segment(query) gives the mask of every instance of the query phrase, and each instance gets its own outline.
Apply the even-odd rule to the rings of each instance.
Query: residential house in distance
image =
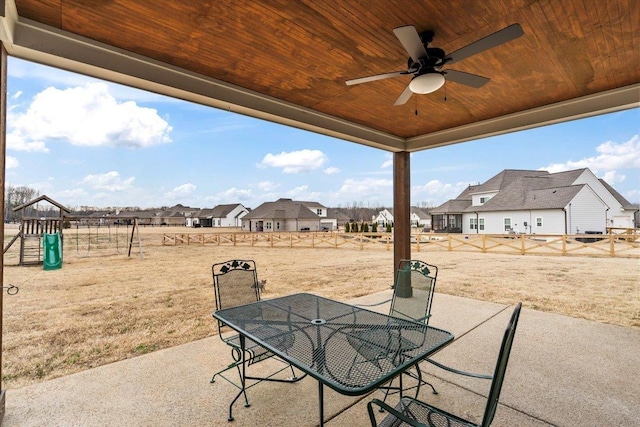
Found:
[[[606,233],[608,227],[632,228],[634,215],[637,209],[606,183],[598,178],[589,169],[585,168],[551,174],[547,171],[521,170],[504,170],[482,184],[470,186],[461,193],[455,200],[451,200],[431,210],[433,230],[437,232],[498,234],[502,233],[557,234]]]
[[[192,226],[201,227],[236,227],[240,228],[242,225],[242,218],[249,213],[249,210],[241,204],[237,203],[235,204],[224,204],[215,206],[213,209],[202,209],[196,213],[194,213],[194,220]]]
[[[418,228],[418,227],[430,230],[431,228],[431,216],[421,208],[415,207],[411,207],[410,222],[411,220],[411,227]],[[377,216],[372,220],[377,223],[380,230],[384,230],[387,224],[392,225],[394,221],[393,216],[393,208],[385,208],[379,212]]]
[[[162,211],[154,217],[154,225],[169,226],[184,226],[191,225],[193,214],[199,211],[199,208],[193,208],[180,204],[174,206]]]
[[[308,202],[299,202],[289,199],[281,198],[274,202],[265,202],[247,214],[242,219],[242,229],[245,231],[262,231],[266,232],[283,231],[321,231],[321,218],[316,212],[308,208],[304,203],[311,204]]]
[[[392,226],[394,221],[393,217],[392,208],[386,208],[381,210],[373,220],[373,221],[377,223],[379,230],[383,231],[388,224]]]
[[[350,222],[350,217],[346,214],[339,208],[327,208],[327,217],[335,221],[336,225],[336,230],[340,229],[341,227],[344,228],[346,223]]]
[[[338,220],[337,216],[330,216],[328,208],[317,202],[299,201],[294,201],[294,203],[299,203],[307,207],[311,211],[317,214],[320,218],[320,230],[325,231],[336,230],[338,226]]]

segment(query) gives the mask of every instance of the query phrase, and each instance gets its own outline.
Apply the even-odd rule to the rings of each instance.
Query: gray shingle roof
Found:
[[[274,202],[266,202],[259,206],[248,214],[243,217],[244,220],[255,219],[320,219],[320,217],[300,202],[295,202],[290,199],[280,199]]]
[[[563,209],[586,184],[572,185],[586,170],[585,168],[551,174],[547,171],[535,170],[504,170],[484,183],[467,187],[455,200],[451,200],[431,210],[431,214],[517,210],[542,209]],[[471,201],[474,194],[497,191],[498,193],[481,206],[472,206]],[[604,182],[604,184],[616,198],[622,197]]]
[[[625,210],[637,210],[637,207],[631,203],[623,196],[619,193],[605,181],[603,179],[599,179],[599,180],[605,187],[622,206]]]
[[[461,213],[466,212],[467,208],[471,206],[471,200],[459,200],[450,200],[439,206],[430,210],[430,214],[433,215],[449,213]]]

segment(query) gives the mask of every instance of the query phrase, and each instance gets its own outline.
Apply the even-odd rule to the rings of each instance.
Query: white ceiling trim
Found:
[[[463,126],[408,139],[406,146],[406,151],[415,151],[458,143],[502,134],[524,130],[623,110],[640,107],[640,84],[632,85],[544,106]]]

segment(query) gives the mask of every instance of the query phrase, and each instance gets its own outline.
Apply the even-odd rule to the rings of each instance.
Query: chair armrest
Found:
[[[417,427],[429,427],[425,424],[410,418],[398,411],[394,408],[383,402],[378,399],[374,398],[372,401],[368,402],[367,407],[371,424],[372,427],[378,427],[377,421],[376,421],[372,404],[375,404],[387,411],[391,415],[404,422],[412,426]]]
[[[426,361],[444,370],[457,374],[470,377],[482,379],[492,380],[494,376],[490,375],[480,374],[469,372],[459,370],[442,364],[431,359],[427,358]]]
[[[391,302],[391,299],[388,299],[381,302],[373,304],[354,304],[354,306],[359,307],[373,307],[378,306]]]

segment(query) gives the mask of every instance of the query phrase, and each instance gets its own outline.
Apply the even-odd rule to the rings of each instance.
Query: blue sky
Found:
[[[282,197],[319,202],[328,207],[359,205],[371,207],[392,206],[392,155],[384,151],[284,126],[161,96],[9,57],[8,70],[7,158],[7,185],[28,186],[72,208],[136,206],[142,208],[182,205],[202,208],[231,203],[240,203],[251,208]],[[640,202],[640,109],[636,109],[413,153],[411,160],[412,205],[435,206],[455,197],[468,185],[483,182],[504,169],[543,169],[552,172],[587,167],[614,187],[632,203]]]

